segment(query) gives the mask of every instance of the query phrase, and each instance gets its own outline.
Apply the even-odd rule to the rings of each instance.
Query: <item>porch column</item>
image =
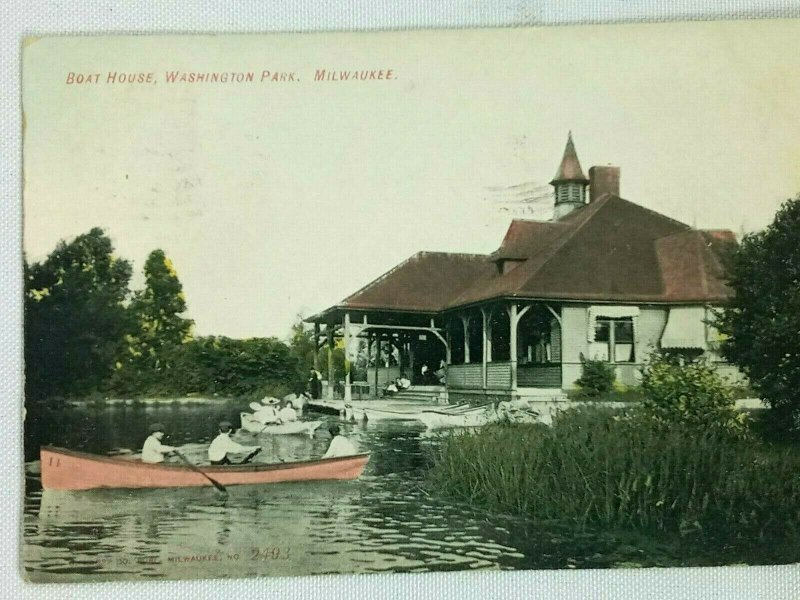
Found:
[[[404,376],[404,356],[405,344],[402,337],[402,334],[398,335],[397,343],[391,342],[398,350],[398,364],[400,376]]]
[[[374,337],[375,347],[375,360],[374,364],[375,368],[375,372],[374,379],[376,391],[375,392],[375,397],[378,398],[379,384],[378,380],[379,376],[380,350],[380,333],[376,333]]]
[[[345,402],[350,402],[352,399],[351,385],[350,362],[349,347],[350,349],[350,314],[346,312],[344,316],[344,343],[345,365],[345,383],[344,398]]]
[[[313,366],[316,371],[319,371],[319,359],[318,354],[319,348],[320,326],[318,322],[314,322],[314,347]]]
[[[517,369],[517,334],[518,316],[517,305],[516,303],[512,303],[509,310],[509,319],[510,329],[509,346],[511,377],[511,389],[516,391],[517,387],[518,378]]]
[[[488,318],[486,309],[481,306],[482,322],[482,380],[483,388],[487,389],[487,380],[488,376],[487,371],[487,365],[488,361],[487,357],[488,343]]]
[[[460,316],[462,323],[464,334],[464,363],[467,364],[471,362],[470,356],[469,339],[469,326],[470,316]]]
[[[446,364],[448,365],[452,364],[452,354],[451,350],[452,346],[452,341],[451,328],[447,325],[445,330],[446,346]]]
[[[328,399],[333,399],[334,395],[334,370],[333,359],[334,337],[334,327],[330,324],[326,324],[327,346],[328,381],[328,388],[327,393]]]
[[[511,378],[511,389],[515,391],[518,387],[518,374],[517,370],[518,356],[518,343],[517,339],[518,325],[520,320],[528,311],[531,307],[530,305],[526,306],[520,311],[515,301],[508,310],[510,326],[510,356]]]

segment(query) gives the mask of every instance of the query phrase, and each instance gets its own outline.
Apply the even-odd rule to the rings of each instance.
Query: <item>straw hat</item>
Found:
[[[163,424],[162,424],[158,422],[156,423],[151,424],[149,429],[151,433],[161,432],[165,432],[165,428]]]
[[[267,396],[261,400],[262,403],[266,405],[275,405],[280,403],[280,400],[276,398]]]
[[[262,407],[262,405],[257,402],[251,402],[249,405],[250,409],[254,411],[257,411],[261,409]]]

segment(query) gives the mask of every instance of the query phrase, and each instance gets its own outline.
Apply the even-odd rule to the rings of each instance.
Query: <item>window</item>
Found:
[[[633,322],[631,317],[625,318],[597,318],[595,322],[595,332],[594,341],[591,345],[591,358],[616,363],[635,362]]]

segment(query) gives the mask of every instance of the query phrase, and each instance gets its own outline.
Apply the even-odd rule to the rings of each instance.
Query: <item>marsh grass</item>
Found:
[[[433,484],[441,492],[493,511],[520,514],[535,520],[569,522],[579,526],[671,532],[686,537],[732,541],[797,540],[800,523],[800,455],[795,448],[775,448],[756,441],[675,428],[668,431],[653,429],[637,418],[608,409],[589,407],[565,412],[549,427],[538,424],[491,425],[474,434],[444,438],[429,475]]]

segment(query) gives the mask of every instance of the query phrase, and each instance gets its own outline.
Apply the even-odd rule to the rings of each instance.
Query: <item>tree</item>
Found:
[[[112,386],[119,391],[143,391],[143,387],[160,388],[165,371],[173,366],[170,359],[173,348],[190,340],[194,321],[180,316],[187,308],[181,282],[172,263],[162,250],[158,249],[150,253],[144,265],[145,287],[135,293],[129,309],[134,325],[132,330],[126,337],[128,352],[120,361]]]
[[[784,203],[769,226],[762,232],[746,235],[731,258],[729,269],[729,283],[735,294],[729,305],[717,313],[715,326],[726,337],[721,344],[721,351],[726,358],[740,367],[749,377],[752,385],[771,406],[770,416],[774,424],[784,431],[800,430],[800,310],[800,196]]]
[[[298,314],[290,332],[289,345],[292,353],[298,360],[304,373],[308,373],[309,370],[314,367],[314,362],[316,351],[313,329],[309,328],[304,322],[302,314]]]
[[[55,249],[43,262],[25,266],[25,349],[26,395],[30,400],[52,396],[84,395],[98,389],[111,372],[122,345],[123,336],[129,325],[125,302],[129,298],[130,263],[114,256],[112,242],[102,229],[94,228],[69,243],[61,240]]]

